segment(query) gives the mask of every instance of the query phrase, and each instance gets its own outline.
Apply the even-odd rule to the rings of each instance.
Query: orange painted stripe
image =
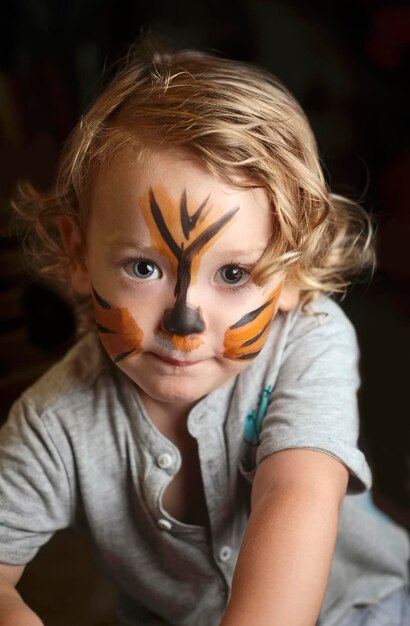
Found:
[[[245,325],[235,329],[229,328],[226,332],[224,338],[224,350],[223,357],[234,360],[239,360],[243,357],[259,352],[262,348],[267,338],[273,318],[275,313],[282,288],[281,283],[268,297],[263,304],[271,300],[273,301],[260,313],[257,318]],[[248,345],[243,345],[259,335],[258,339]]]
[[[159,186],[152,190],[156,201],[163,217],[165,223],[171,235],[178,247],[186,249],[211,225],[221,218],[220,210],[215,211],[212,205],[208,208],[206,206],[195,227],[189,234],[189,239],[186,238],[182,228],[180,199],[176,201],[172,200],[164,187]],[[142,213],[150,234],[152,248],[169,261],[174,278],[177,278],[178,261],[161,236],[151,212],[149,195],[147,192],[139,201]],[[191,266],[191,284],[195,284],[199,269],[200,261],[204,254],[219,238],[230,223],[228,221],[217,234],[213,236],[193,258]],[[192,209],[193,202],[187,197],[188,207],[188,213],[192,215],[203,202],[196,202]]]
[[[162,256],[166,258],[169,262],[173,276],[177,278],[177,271],[178,263],[176,258],[162,237],[159,231],[151,212],[149,195],[147,192],[139,201],[142,213],[150,234],[151,240],[151,247]],[[185,239],[182,230],[179,217],[179,209],[166,192],[164,188],[160,187],[153,190],[155,198],[160,208],[166,224],[175,242],[180,246],[182,241]]]
[[[109,356],[115,361],[120,355],[125,353],[130,352],[129,356],[121,360],[125,360],[142,352],[141,343],[143,336],[143,332],[130,314],[127,308],[117,307],[112,306],[108,309],[103,309],[93,300],[96,323],[102,327],[114,332],[99,332],[100,339]]]
[[[200,347],[204,342],[198,335],[194,335],[182,336],[172,334],[162,330],[159,330],[154,333],[157,335],[163,340],[171,344],[172,348],[179,351],[185,352],[189,352],[194,350]]]

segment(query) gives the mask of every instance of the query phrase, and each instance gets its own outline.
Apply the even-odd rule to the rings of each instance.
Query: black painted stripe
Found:
[[[104,309],[110,309],[111,307],[111,305],[107,302],[98,294],[94,288],[93,286],[92,289],[95,298],[100,306]]]
[[[256,336],[251,339],[247,341],[243,344],[242,343],[241,348],[246,347],[253,344],[254,343],[264,334],[269,327],[271,323],[272,320],[269,320],[265,326],[263,328]]]
[[[185,249],[183,242],[179,247],[173,238],[166,224],[160,208],[157,203],[152,189],[150,189],[149,196],[151,212],[160,234],[167,245],[178,261],[177,274],[177,279],[174,292],[176,298],[174,306],[165,319],[168,331],[175,332],[171,329],[176,326],[181,333],[184,328],[184,334],[189,334],[205,327],[198,308],[193,317],[193,310],[187,306],[187,293],[191,280],[191,264],[193,256],[199,252],[232,218],[239,209],[239,207],[234,208],[208,227]],[[184,192],[181,198],[180,213],[181,224],[185,237],[192,225],[186,206],[186,193]],[[207,200],[205,200],[192,218],[195,222],[199,218]]]
[[[253,353],[239,356],[237,359],[238,360],[247,360],[255,358],[259,354],[261,350],[258,351]]]
[[[179,260],[181,253],[181,248],[177,245],[170,232],[165,222],[160,208],[157,203],[152,189],[150,189],[149,194],[151,212],[158,229],[162,237],[175,257]]]
[[[122,360],[124,359],[131,354],[136,351],[136,348],[126,352],[120,353],[114,360],[115,363],[117,363]]]
[[[224,215],[218,220],[211,225],[197,237],[197,238],[186,250],[185,252],[191,259],[193,255],[198,253],[225,225],[227,223],[232,219],[239,209],[239,207],[236,207]]]
[[[97,323],[96,325],[99,332],[103,334],[116,334],[116,331],[113,330],[105,327]]]
[[[240,320],[230,327],[231,330],[233,330],[244,326],[258,317],[260,313],[268,307],[274,301],[271,299],[265,303],[259,308],[244,315]]]
[[[188,241],[191,231],[194,230],[199,219],[205,206],[209,199],[209,195],[201,204],[193,215],[189,216],[187,208],[187,200],[186,191],[185,189],[181,197],[180,206],[180,216],[182,229],[185,237]]]

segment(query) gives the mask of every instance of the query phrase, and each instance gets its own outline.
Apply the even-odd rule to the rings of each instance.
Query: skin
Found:
[[[271,207],[264,190],[234,188],[220,181],[186,157],[163,152],[154,154],[137,167],[129,154],[118,155],[99,173],[93,188],[85,258],[73,265],[72,285],[79,293],[92,295],[97,325],[102,343],[110,357],[137,386],[145,403],[177,410],[188,410],[201,398],[240,372],[257,356],[265,343],[271,323],[285,293],[281,279],[276,279],[262,289],[254,284],[249,273],[267,247],[272,231]],[[67,221],[59,225],[67,248],[72,250],[78,240],[74,225]]]
[[[163,417],[167,427],[160,430],[180,447],[186,472],[178,484],[174,478],[164,496],[165,507],[175,499],[174,516],[181,512],[181,500],[191,500],[190,512],[205,504],[195,439],[177,432],[194,403],[248,366],[261,350],[278,307],[288,309],[295,300],[295,291],[283,288],[281,278],[260,290],[246,274],[241,286],[228,284],[223,269],[233,265],[252,268],[268,245],[272,230],[271,207],[262,189],[239,190],[222,183],[187,159],[161,152],[137,169],[129,154],[115,160],[101,172],[94,185],[85,258],[80,257],[81,237],[73,221],[66,217],[58,223],[65,247],[72,258],[71,277],[74,290],[92,296],[100,339],[109,356],[137,386],[150,417]],[[220,626],[248,626],[252,624],[285,624],[289,626],[311,626],[316,623],[326,586],[336,538],[340,506],[347,487],[348,471],[337,459],[314,449],[284,449],[265,458],[257,467],[252,490],[251,513],[235,568],[231,594]],[[41,625],[13,588],[25,567],[0,564],[0,623]],[[194,523],[203,523],[201,511]],[[171,485],[176,489],[165,499]],[[145,269],[136,275],[135,268]]]
[[[256,309],[246,314],[225,332],[224,341],[224,351],[223,356],[230,359],[246,361],[254,359],[262,349],[268,335],[273,318],[276,311],[279,297],[280,297],[282,286],[281,283],[268,297],[262,305]]]
[[[208,219],[202,214],[208,200],[204,200],[190,219],[187,209],[186,189],[182,194],[180,204],[180,226],[183,232],[183,240],[179,246],[174,236],[178,237],[177,207],[169,198],[165,198],[163,204],[163,210],[158,203],[152,187],[148,193],[149,203],[149,208],[143,209],[145,219],[149,227],[153,246],[158,252],[162,252],[164,242],[168,250],[164,250],[177,277],[174,293],[175,301],[172,307],[165,312],[162,324],[163,328],[169,335],[186,336],[196,335],[205,331],[206,327],[199,307],[195,308],[189,305],[187,301],[187,293],[190,285],[196,278],[198,268],[192,268],[193,262],[197,262],[207,248],[214,243],[238,211],[239,206],[222,214],[216,220]],[[195,237],[193,241],[188,242],[192,231]]]

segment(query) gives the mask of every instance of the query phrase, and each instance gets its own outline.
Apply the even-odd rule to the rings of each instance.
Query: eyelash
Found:
[[[221,267],[229,267],[241,270],[243,272],[249,276],[249,280],[242,284],[237,286],[233,285],[226,285],[220,284],[221,288],[230,292],[237,293],[242,291],[245,289],[252,287],[252,281],[250,280],[251,276],[251,266],[246,266],[242,265],[234,260]]]
[[[133,277],[128,273],[127,268],[128,266],[137,264],[143,262],[149,263],[155,265],[159,269],[160,269],[157,263],[153,261],[153,260],[146,256],[140,256],[138,257],[130,257],[124,260],[119,261],[117,265],[121,271],[122,278],[125,278],[125,280],[133,282],[133,283],[138,282],[142,284],[150,282],[149,280],[145,281],[140,279],[139,282],[137,277]]]
[[[252,286],[250,281],[238,286],[233,285],[229,287],[227,286],[222,286],[222,290],[223,289],[230,292],[231,293],[237,293],[242,292],[246,289],[248,289]]]

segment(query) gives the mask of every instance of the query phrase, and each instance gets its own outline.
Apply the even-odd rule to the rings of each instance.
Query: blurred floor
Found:
[[[77,533],[67,530],[57,533],[28,566],[18,586],[19,591],[28,605],[41,617],[46,626],[116,626],[114,589],[100,574],[92,557],[89,546],[83,537]]]

